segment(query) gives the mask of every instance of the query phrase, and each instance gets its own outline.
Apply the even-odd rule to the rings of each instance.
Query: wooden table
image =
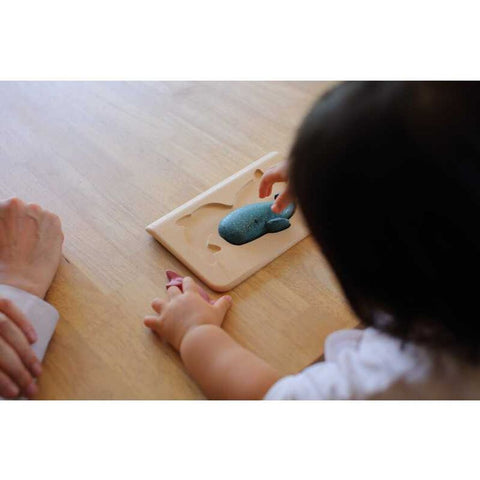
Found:
[[[165,295],[164,269],[169,268],[188,275],[188,270],[144,231],[145,226],[273,149],[287,154],[295,130],[310,104],[328,85],[323,83],[247,82],[46,82],[0,83],[0,198],[15,196],[37,203],[61,215],[65,234],[64,259],[47,298],[60,312],[61,319],[46,356],[38,399],[196,399],[204,397],[194,382],[186,375],[177,354],[143,327],[143,315],[149,312],[152,298]],[[322,355],[323,341],[330,332],[356,324],[311,236],[230,292],[235,303],[224,324],[227,331],[242,344],[268,361],[284,374],[296,372]]]

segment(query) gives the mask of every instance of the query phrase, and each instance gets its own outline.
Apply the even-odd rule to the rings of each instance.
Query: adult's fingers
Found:
[[[19,232],[18,229],[19,228],[18,221],[19,217],[21,216],[25,209],[25,203],[19,198],[14,197],[7,200],[6,205],[4,216],[5,224],[6,224],[8,241],[12,243],[16,241],[17,236]]]
[[[37,204],[33,203],[29,203],[28,205],[27,203],[26,211],[27,215],[37,221],[39,221],[40,220],[43,213],[43,210],[41,206]]]
[[[278,213],[282,212],[292,201],[292,197],[288,188],[286,190],[279,195],[273,203],[271,208],[273,212]]]
[[[2,216],[2,213],[0,209],[0,249],[3,249],[7,244],[8,246],[8,239],[7,232],[4,220]]]
[[[27,389],[33,382],[33,378],[17,354],[7,342],[2,338],[0,338],[0,370],[5,374],[23,391],[27,391]]]
[[[35,329],[25,316],[20,310],[11,300],[4,298],[0,298],[0,312],[7,316],[11,320],[16,324],[27,337],[31,344],[37,342],[37,335]]]
[[[18,326],[15,324],[7,317],[4,314],[0,313],[0,337],[7,342],[20,358],[22,362],[30,371],[33,376],[39,376],[41,372],[41,365],[25,336]]]
[[[18,396],[20,392],[19,387],[4,373],[0,370],[0,396],[7,398],[14,398]]]

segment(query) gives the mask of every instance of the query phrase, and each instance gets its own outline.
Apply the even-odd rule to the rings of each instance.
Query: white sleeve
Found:
[[[375,394],[385,390],[397,380],[402,379],[413,382],[420,381],[428,376],[432,365],[430,356],[424,349],[410,344],[404,345],[398,340],[369,327],[363,331],[344,331],[333,334],[327,339],[325,351],[325,362],[314,364],[298,374],[285,377],[272,386],[265,396],[266,400],[275,400],[356,399],[368,398]]]
[[[42,361],[51,338],[53,334],[59,318],[59,314],[55,308],[35,295],[26,292],[20,289],[6,285],[0,285],[0,297],[6,298],[12,301],[22,312],[32,324],[36,331],[38,339],[36,343],[31,346],[40,361]]]
[[[322,362],[307,368],[298,374],[285,377],[281,379],[272,386],[264,398],[266,400],[308,400],[331,399],[345,399],[350,398],[349,392],[350,392],[348,381],[335,363]]]

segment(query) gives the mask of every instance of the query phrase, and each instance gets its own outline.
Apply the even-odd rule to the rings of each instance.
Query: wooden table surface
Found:
[[[328,87],[326,83],[279,82],[1,82],[0,87],[0,198],[15,196],[38,203],[60,215],[65,233],[64,258],[47,298],[62,315],[44,361],[38,399],[204,399],[197,385],[186,375],[177,354],[143,327],[143,315],[149,312],[152,298],[165,295],[165,268],[187,275],[189,271],[144,231],[146,225],[272,150],[287,153],[299,122],[314,99]],[[225,329],[244,346],[249,348],[285,374],[297,372],[322,354],[324,338],[334,330],[355,326],[356,322],[346,305],[332,275],[310,236],[230,292],[235,302],[224,323]]]

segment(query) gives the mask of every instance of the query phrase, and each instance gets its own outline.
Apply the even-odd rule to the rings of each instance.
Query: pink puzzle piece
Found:
[[[166,274],[168,281],[166,285],[167,291],[169,287],[175,286],[179,288],[183,293],[183,277],[179,275],[175,272],[168,270],[167,269]],[[199,294],[208,302],[211,304],[215,304],[214,300],[211,300],[208,294],[198,285],[199,290]]]

